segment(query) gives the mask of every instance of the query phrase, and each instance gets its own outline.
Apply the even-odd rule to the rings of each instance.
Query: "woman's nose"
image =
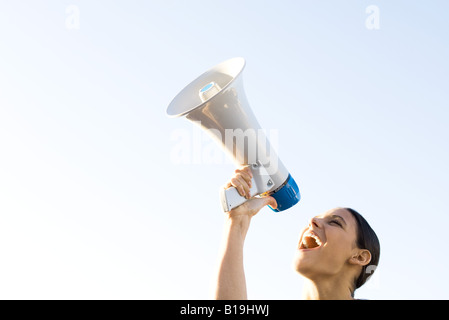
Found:
[[[321,220],[319,218],[315,217],[314,217],[310,220],[309,225],[310,226],[317,228],[321,228]]]

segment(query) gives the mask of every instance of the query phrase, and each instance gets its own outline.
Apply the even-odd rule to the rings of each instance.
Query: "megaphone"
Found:
[[[300,192],[295,181],[278,157],[260,126],[248,103],[243,86],[242,73],[246,61],[242,58],[234,58],[225,61],[208,70],[185,87],[172,101],[169,105],[166,112],[169,117],[177,117],[184,116],[208,132],[212,138],[216,141],[231,158],[237,167],[251,166],[253,175],[250,196],[272,196],[277,202],[277,208],[272,210],[278,212],[283,211],[295,205],[300,199]],[[223,189],[220,194],[221,202],[225,213],[247,201],[245,197],[240,196],[236,188],[232,187],[227,189]]]

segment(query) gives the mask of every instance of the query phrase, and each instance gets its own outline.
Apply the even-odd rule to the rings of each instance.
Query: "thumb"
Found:
[[[277,208],[277,204],[276,200],[272,197],[270,196],[268,196],[261,199],[265,199],[265,205],[269,205],[271,208],[275,209]]]

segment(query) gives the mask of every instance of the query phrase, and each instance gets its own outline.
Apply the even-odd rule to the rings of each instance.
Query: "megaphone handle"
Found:
[[[257,164],[251,165],[253,177],[251,181],[253,186],[250,189],[250,198],[259,195],[268,191],[274,187],[274,184],[263,165]],[[235,187],[231,187],[226,189],[223,188],[220,193],[220,198],[222,206],[224,212],[228,212],[233,209],[239,206],[249,200],[242,196],[241,196],[238,191]]]

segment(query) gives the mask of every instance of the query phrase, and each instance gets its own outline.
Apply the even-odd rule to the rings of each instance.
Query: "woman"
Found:
[[[311,219],[309,224],[303,231],[295,254],[294,263],[295,270],[306,278],[303,294],[305,299],[354,299],[354,291],[362,285],[373,272],[378,264],[380,252],[380,246],[377,236],[363,217],[353,209],[347,208],[335,208]],[[252,218],[262,207],[269,205],[275,208],[277,203],[273,197],[253,198],[227,213],[225,228],[225,239],[218,274],[216,290],[216,299],[247,299],[246,284],[243,263],[243,251],[244,241]],[[234,176],[226,187],[235,186],[240,194],[248,198],[251,185],[252,174],[249,166],[236,170]]]

